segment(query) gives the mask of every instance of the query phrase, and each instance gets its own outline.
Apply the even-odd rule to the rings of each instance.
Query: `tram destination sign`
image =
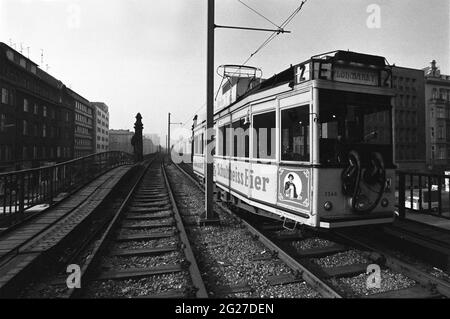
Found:
[[[335,67],[334,72],[333,80],[335,81],[349,83],[360,84],[374,86],[379,86],[379,75],[377,71],[375,71],[364,69],[351,68]]]

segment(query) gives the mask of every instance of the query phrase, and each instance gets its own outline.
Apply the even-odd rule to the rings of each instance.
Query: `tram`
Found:
[[[318,228],[336,228],[393,222],[394,216],[395,192],[395,168],[393,146],[393,106],[395,94],[391,87],[392,68],[384,57],[347,51],[335,51],[311,57],[305,62],[295,65],[265,80],[258,75],[258,69],[234,66],[234,71],[225,70],[231,66],[224,66],[225,83],[221,88],[221,97],[215,110],[213,148],[207,148],[206,141],[205,122],[200,118],[193,124],[193,169],[200,179],[204,177],[205,163],[205,151],[211,149],[214,160],[214,181],[216,190],[224,201],[228,201],[252,213]]]

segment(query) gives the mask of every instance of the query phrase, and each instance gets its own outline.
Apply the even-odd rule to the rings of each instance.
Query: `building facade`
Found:
[[[424,69],[425,75],[425,87],[426,113],[426,147],[427,163],[428,169],[438,172],[442,172],[450,169],[450,76],[441,74],[434,59],[430,66]]]
[[[91,104],[93,105],[95,113],[95,153],[105,152],[109,150],[109,114],[108,107],[105,103],[101,102],[92,102]]]
[[[112,151],[121,151],[133,154],[133,147],[131,143],[131,140],[134,134],[135,133],[128,130],[124,130],[118,129],[120,130],[109,130],[109,150]]]
[[[425,98],[424,93],[425,87],[424,74],[423,70],[400,67],[393,67],[392,86],[396,93],[394,111],[394,143],[396,163],[399,169],[410,169],[423,171],[426,170],[425,133]]]
[[[30,168],[68,160],[73,157],[74,111],[62,94],[66,89],[62,82],[54,78],[45,72],[38,68],[37,64],[27,58],[4,43],[0,43],[0,172]]]
[[[77,93],[69,89],[66,89],[70,103],[74,108],[74,157],[77,158],[87,156],[95,153],[95,146],[94,142],[95,130],[94,118],[95,116],[94,109],[88,100]]]

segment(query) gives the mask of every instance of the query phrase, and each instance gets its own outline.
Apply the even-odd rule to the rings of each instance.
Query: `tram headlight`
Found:
[[[326,211],[330,211],[331,210],[333,206],[331,202],[329,201],[327,201],[326,203],[325,201],[324,208]]]
[[[389,200],[385,198],[383,198],[381,202],[381,206],[383,207],[387,207],[389,204]]]

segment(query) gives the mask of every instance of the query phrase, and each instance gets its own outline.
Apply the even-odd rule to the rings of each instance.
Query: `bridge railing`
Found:
[[[124,152],[116,151],[109,151],[95,154],[50,166],[5,173],[0,174],[0,226],[10,225],[22,220],[25,216],[25,211],[34,208],[38,210],[41,209],[36,205],[45,204],[51,204],[57,196],[63,193],[69,193],[91,181],[111,169],[121,165],[130,164],[134,162],[132,155]]]
[[[428,173],[424,173],[408,171],[397,171],[398,185],[398,201],[399,217],[404,219],[406,212],[412,212],[423,213],[450,219],[450,175]]]

